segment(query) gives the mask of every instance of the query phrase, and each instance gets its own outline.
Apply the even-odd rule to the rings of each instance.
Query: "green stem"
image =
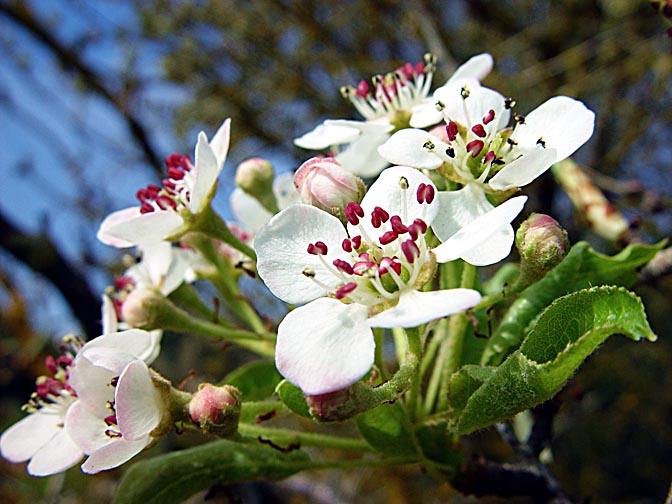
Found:
[[[406,401],[407,409],[411,423],[417,416],[418,412],[421,383],[421,376],[417,367],[411,377],[411,381],[409,390],[406,397]],[[419,362],[422,356],[422,346],[419,329],[416,326],[415,328],[405,328],[407,338],[409,351],[415,360]]]
[[[214,212],[211,205],[207,205],[201,212],[197,223],[194,230],[202,232],[210,237],[221,241],[225,243],[249,257],[251,260],[256,262],[256,255],[253,249],[251,248],[234,235],[220,216]]]
[[[329,461],[313,462],[312,466],[305,470],[337,469],[347,469],[363,467],[374,467],[398,465],[403,465],[417,463],[417,459],[413,457],[399,457],[395,458],[373,459],[359,459],[344,461]]]
[[[434,356],[438,352],[428,383],[427,389],[425,393],[423,409],[425,415],[430,414],[434,406],[441,382],[441,376],[448,354],[447,336],[448,332],[448,318],[440,319],[435,329],[434,337],[431,339],[421,365],[421,376],[424,376],[430,365]]]
[[[302,446],[308,446],[353,451],[366,453],[374,451],[368,443],[362,439],[348,438],[312,433],[299,432],[286,429],[279,429],[263,427],[256,425],[244,424],[240,424],[238,430],[241,435],[250,437],[267,439],[278,445],[285,446],[298,443]]]
[[[448,337],[445,343],[447,347],[445,361],[442,367],[441,377],[438,398],[438,410],[442,411],[446,409],[448,404],[448,390],[449,380],[453,373],[458,369],[461,364],[465,332],[468,324],[468,319],[463,312],[450,316],[448,330]],[[476,267],[465,262],[463,268],[461,282],[460,284],[462,288],[473,288],[476,278]]]
[[[196,291],[191,285],[184,283],[169,295],[169,299],[189,309],[195,313],[208,320],[215,320],[215,314],[205,305]],[[230,323],[224,320],[218,320],[218,324],[228,327],[234,327]]]
[[[279,416],[290,412],[289,408],[279,401],[249,401],[241,403],[241,413],[240,422],[245,423],[256,422],[259,415],[267,414],[274,411],[273,418],[277,418]]]

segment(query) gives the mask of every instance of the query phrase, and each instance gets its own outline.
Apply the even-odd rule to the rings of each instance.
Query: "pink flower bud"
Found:
[[[342,215],[345,207],[348,203],[361,201],[366,189],[361,179],[345,169],[333,158],[320,158],[316,157],[304,162],[294,175],[294,183],[300,194],[303,203],[309,204],[336,215]]]
[[[229,385],[219,386],[206,383],[201,385],[189,404],[189,414],[193,422],[199,425],[205,431],[223,437],[228,437],[236,432],[240,415],[240,392],[234,387]]]
[[[516,233],[516,244],[521,257],[521,271],[524,269],[535,276],[540,277],[559,263],[566,255],[569,249],[569,243],[566,231],[561,227],[557,221],[548,215],[535,213],[522,223]]]

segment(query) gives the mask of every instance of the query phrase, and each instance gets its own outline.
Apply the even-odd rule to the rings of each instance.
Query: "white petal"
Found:
[[[367,326],[367,307],[356,304],[344,304],[337,300],[329,298],[321,298],[294,310],[288,314],[279,326],[276,353],[276,364],[281,374],[306,394],[317,395],[344,389],[359,380],[370,368],[373,363],[375,346],[371,329]]]
[[[439,209],[437,216],[432,223],[432,227],[437,236],[441,241],[445,241],[453,235],[463,227],[482,215],[495,208],[487,199],[485,192],[477,183],[469,183],[464,188],[454,191],[442,191],[438,193]]]
[[[230,140],[230,132],[231,120],[227,118],[220,126],[210,142],[210,145],[215,155],[220,171],[226,159],[228,152]]]
[[[397,215],[401,217],[404,224],[411,224],[416,218],[420,218],[430,225],[439,211],[439,206],[437,198],[430,204],[419,204],[417,198],[417,188],[422,183],[433,186],[436,196],[437,191],[431,180],[419,171],[410,167],[394,166],[385,170],[367,192],[360,205],[366,214],[360,223],[372,237],[382,234],[381,230],[373,227],[370,220],[370,214],[377,205],[387,211],[390,216]],[[358,227],[347,224],[351,236],[360,234]],[[400,180],[403,176],[410,186],[404,191],[400,186]]]
[[[364,178],[372,178],[379,174],[389,163],[379,155],[378,148],[389,138],[389,134],[386,130],[382,132],[366,132],[362,134],[335,157],[338,162],[346,169]]]
[[[40,448],[48,443],[58,432],[62,430],[61,425],[63,421],[63,416],[55,414],[48,414],[39,410],[22,419],[4,431],[0,439],[0,450],[2,457],[14,463],[23,462],[31,458]]]
[[[120,375],[115,392],[115,408],[118,425],[124,439],[133,440],[144,439],[158,424],[161,419],[162,414],[160,394],[153,384],[149,370],[146,364],[139,359],[130,363]]]
[[[111,384],[113,378],[119,375],[107,369],[94,365],[87,359],[82,356],[80,352],[75,360],[75,365],[70,369],[69,382],[77,394],[79,399],[78,403],[84,403],[88,409],[97,415],[102,418],[110,414],[108,407],[106,402],[114,400],[114,388]],[[67,411],[72,410],[73,406]]]
[[[129,441],[122,438],[117,438],[111,443],[92,453],[81,467],[83,472],[90,474],[94,474],[104,470],[108,470],[119,466],[126,462],[144,449],[151,441],[152,438],[148,437],[143,439],[134,441]]]
[[[434,169],[438,167],[443,163],[442,159],[432,152],[427,151],[423,146],[428,140],[434,144],[437,149],[445,149],[449,146],[424,130],[416,129],[403,129],[393,134],[383,145],[378,148],[378,154],[392,164],[410,166],[420,169]]]
[[[86,353],[90,348],[108,348],[119,351],[132,356],[135,359],[139,359],[143,360],[149,364],[152,361],[147,357],[154,354],[156,350],[156,346],[160,343],[152,332],[138,329],[132,329],[98,337],[86,343],[80,352],[80,354]]]
[[[103,293],[102,298],[101,316],[102,322],[102,334],[108,334],[117,332],[118,328],[118,322],[115,307],[110,297],[104,294]]]
[[[132,267],[127,270],[126,275],[134,279],[138,287],[154,287],[159,288],[170,266],[173,257],[171,244],[167,242],[161,242],[144,245],[139,248],[142,254],[141,262]]]
[[[495,90],[479,85],[477,81],[461,83],[461,85],[452,84],[441,91],[437,90],[435,96],[444,103],[443,114],[447,121],[452,120],[469,127],[481,122],[483,117],[491,110],[496,111],[495,119],[485,126],[486,133],[490,134],[493,130],[497,131],[507,126],[510,116],[510,111],[504,108],[505,97]],[[466,86],[471,94],[464,101],[461,97],[462,86]]]
[[[177,213],[170,211],[156,211],[142,214],[137,206],[112,213],[103,220],[97,234],[98,239],[105,244],[121,248],[137,245],[150,244],[165,240],[178,232],[182,226],[183,220]]]
[[[436,103],[434,99],[429,99],[424,102],[414,106],[412,109],[412,114],[409,122],[410,128],[425,128],[437,124],[443,120],[443,115],[436,107]]]
[[[34,476],[46,476],[58,473],[66,470],[75,465],[83,458],[84,454],[80,448],[72,439],[65,430],[61,428],[57,434],[45,445],[35,453],[27,467],[28,473]]]
[[[479,81],[486,77],[492,69],[494,64],[493,57],[487,53],[482,53],[471,58],[461,65],[453,74],[448,81],[449,82],[461,81],[465,79],[475,79]]]
[[[109,428],[104,420],[108,415],[113,414],[109,408],[100,412],[93,412],[82,400],[78,400],[69,409],[65,421],[65,430],[70,437],[80,448],[85,454],[90,454],[111,443],[116,438],[112,438],[106,435],[105,431]]]
[[[281,210],[290,206],[293,204],[300,203],[300,195],[293,182],[294,174],[291,172],[285,172],[275,177],[273,184],[273,192],[276,197],[276,199],[278,206]]]
[[[510,253],[514,242],[515,234],[513,227],[510,225],[504,226],[494,231],[486,241],[467,250],[461,254],[461,258],[465,261],[476,266],[485,266],[497,263],[507,257]]]
[[[300,137],[294,140],[294,144],[301,148],[312,150],[323,150],[335,145],[349,143],[359,137],[360,132],[357,128],[328,121],[326,121],[312,130]]]
[[[212,148],[209,144],[205,133],[200,132],[198,138],[195,154],[195,176],[196,180],[190,196],[189,207],[192,213],[196,213],[202,210],[203,207],[208,204],[216,188],[218,177],[223,165],[220,165],[218,160]]]
[[[255,198],[246,193],[242,189],[237,187],[232,193],[230,197],[230,202],[231,208],[237,220],[242,226],[246,230],[254,232],[263,226],[273,216],[270,212],[262,206],[260,202]]]
[[[506,190],[527,185],[551,167],[557,157],[556,149],[537,147],[528,150],[522,155],[507,165],[492,178],[488,183],[493,189],[500,190]]]
[[[427,292],[412,290],[402,293],[396,306],[386,310],[368,319],[369,327],[381,327],[385,328],[402,327],[412,327],[471,308],[480,301],[481,296],[477,291],[469,289],[452,289]]]
[[[289,303],[304,303],[326,294],[326,290],[302,274],[306,267],[312,268],[316,273],[315,279],[333,288],[342,282],[326,268],[318,256],[306,253],[308,245],[322,240],[328,247],[328,254],[322,258],[330,265],[334,259],[339,258],[345,260],[349,258],[348,254],[342,250],[341,245],[347,234],[341,222],[335,217],[310,205],[296,204],[282,211],[271,219],[258,233],[255,238],[255,249],[258,258],[257,267],[260,276],[274,295]]]
[[[517,129],[515,136],[520,145],[531,146],[536,145],[538,139],[542,138],[548,148],[557,150],[555,163],[571,155],[591,137],[594,130],[595,114],[589,109],[582,102],[566,96],[558,96],[550,99],[525,116],[525,124]]]
[[[477,247],[491,240],[502,239],[502,229],[509,228],[510,224],[521,211],[527,199],[527,196],[519,196],[511,199],[487,213],[479,217],[461,229],[455,234],[439,246],[433,250],[438,262],[442,263],[461,258]],[[497,250],[508,249],[505,256],[499,257],[496,261],[486,263],[493,264],[504,258],[510,251],[512,241],[507,247],[499,248]],[[474,264],[480,267],[487,264]],[[493,260],[490,256],[487,260]]]

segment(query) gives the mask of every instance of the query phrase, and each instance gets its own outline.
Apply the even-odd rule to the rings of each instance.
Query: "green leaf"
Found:
[[[531,322],[555,299],[570,293],[594,286],[610,285],[630,287],[638,277],[638,269],[648,263],[664,245],[665,241],[655,245],[646,245],[634,244],[629,246],[615,256],[607,256],[595,251],[585,242],[579,242],[573,246],[566,258],[540,281],[525,289],[508,310],[499,326],[488,342],[480,360],[481,365],[496,365],[503,361],[506,356],[520,344]]]
[[[312,418],[309,407],[301,390],[284,379],[276,388],[276,391],[280,397],[281,401],[291,410],[295,413],[303,417]]]
[[[228,374],[222,381],[222,384],[227,384],[235,386],[241,393],[244,401],[258,401],[269,398],[274,392],[278,384],[282,379],[272,362],[264,361],[256,361],[241,367]]]
[[[396,403],[383,404],[358,416],[356,420],[358,429],[363,438],[376,450],[388,455],[397,456],[414,455],[416,453],[411,434],[408,429],[408,421],[402,407]]]
[[[641,300],[631,292],[619,287],[595,287],[570,294],[553,302],[538,318],[520,347],[499,368],[489,367],[465,366],[451,378],[450,397],[455,430],[462,435],[506,419],[522,411],[549,399],[559,391],[585,359],[610,335],[620,333],[636,341],[645,338],[654,342],[656,338],[649,327]]]
[[[226,484],[259,480],[273,480],[282,479],[311,466],[310,458],[303,451],[294,451],[286,454],[267,446],[245,445],[226,440],[220,440],[193,448],[160,456],[134,464],[124,475],[113,502],[117,504],[167,504],[180,503],[195,493],[216,484]]]

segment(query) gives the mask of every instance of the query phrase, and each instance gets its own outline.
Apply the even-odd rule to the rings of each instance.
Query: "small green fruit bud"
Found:
[[[237,432],[240,415],[240,392],[234,387],[229,385],[219,386],[205,383],[200,385],[198,390],[188,405],[189,414],[193,422],[199,425],[203,431],[222,437],[229,437]]]
[[[256,199],[268,210],[272,213],[277,213],[278,209],[276,200],[273,191],[274,170],[270,162],[261,158],[252,158],[243,162],[238,166],[235,177],[235,183],[248,194]]]
[[[535,213],[522,223],[516,233],[516,245],[521,257],[521,276],[525,276],[531,280],[536,280],[542,277],[565,257],[570,247],[566,231],[561,227],[557,221],[548,215]]]

